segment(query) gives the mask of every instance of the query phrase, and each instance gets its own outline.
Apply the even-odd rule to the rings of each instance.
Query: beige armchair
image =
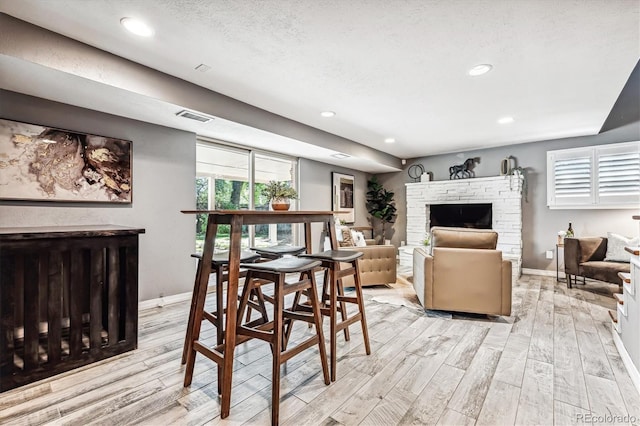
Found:
[[[511,315],[511,295],[512,291],[511,262],[502,258],[502,251],[495,250],[498,236],[496,231],[461,228],[432,227],[432,255],[424,248],[415,248],[413,255],[413,284],[421,304],[427,309],[441,310],[498,315]]]
[[[397,265],[396,260],[397,249],[392,245],[382,245],[368,244],[367,246],[359,247],[349,247],[345,249],[363,252],[363,256],[359,260],[359,268],[362,286],[367,286],[394,283],[396,282]],[[347,286],[353,286],[353,277],[349,276],[344,279],[343,284]],[[343,265],[344,269],[349,265]]]

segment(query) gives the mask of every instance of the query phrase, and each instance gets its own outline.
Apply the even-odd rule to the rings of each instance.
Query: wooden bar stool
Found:
[[[295,257],[284,257],[279,259],[261,263],[241,264],[242,267],[248,269],[238,311],[236,331],[240,342],[240,336],[248,336],[269,342],[273,353],[272,372],[272,424],[277,426],[279,415],[280,375],[280,365],[304,350],[318,344],[325,385],[330,383],[324,339],[322,328],[322,319],[313,270],[319,266],[321,262],[308,259],[303,259]],[[274,282],[275,290],[273,297],[273,320],[267,323],[262,323],[254,321],[248,323],[240,324],[240,320],[247,309],[251,294],[266,282]],[[292,348],[286,349],[284,338],[284,324],[290,325],[295,319],[315,325],[316,334]],[[284,296],[296,293],[296,299],[302,293],[306,294],[309,300],[308,310],[296,309],[296,305],[287,310],[284,305]],[[285,278],[288,273],[300,274],[299,281],[287,283]]]
[[[203,319],[207,319],[216,327],[217,337],[217,344],[220,345],[224,342],[224,315],[225,311],[224,307],[223,284],[228,280],[228,253],[223,252],[214,254],[211,263],[212,274],[216,275],[216,310],[209,312],[203,309]],[[189,351],[189,346],[193,336],[193,330],[197,297],[197,292],[194,287],[192,298],[181,363],[185,365]],[[252,302],[251,307],[261,313],[262,318],[264,322],[268,321],[264,300],[257,296],[257,301]],[[261,257],[257,254],[249,251],[243,251],[241,254],[241,262],[251,263],[257,260]],[[202,268],[202,255],[198,253],[190,256],[198,259],[197,274],[199,275]],[[220,365],[218,365],[218,377],[220,377],[221,371]],[[221,380],[218,381],[220,392]]]
[[[272,260],[280,258],[286,255],[296,256],[306,251],[306,247],[302,246],[276,245],[275,246],[265,247],[255,247],[249,248],[254,251],[262,257],[268,259],[272,259]]]
[[[365,349],[367,356],[371,353],[365,314],[363,294],[358,265],[359,259],[363,254],[362,252],[346,250],[328,250],[320,253],[299,255],[300,257],[321,261],[321,266],[325,268],[321,312],[330,318],[331,381],[336,381],[337,347],[337,334],[344,329],[346,340],[349,340],[348,327],[359,320],[362,328]],[[355,296],[345,296],[341,278],[351,275],[354,277],[355,289]],[[358,311],[349,318],[346,308],[346,302],[358,305]],[[340,263],[347,263],[351,266],[346,269],[340,269]],[[340,312],[342,321],[337,322],[337,312]],[[299,298],[294,299],[294,305],[298,304]]]

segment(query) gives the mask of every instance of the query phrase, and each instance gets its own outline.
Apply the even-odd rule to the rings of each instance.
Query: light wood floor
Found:
[[[432,318],[419,309],[375,302],[370,299],[390,291],[383,287],[365,288],[372,354],[365,356],[361,332],[354,326],[350,342],[339,341],[338,380],[327,387],[322,381],[317,350],[311,348],[291,360],[283,369],[280,418],[283,424],[299,425],[358,424],[493,424],[586,424],[589,415],[640,416],[640,396],[632,384],[612,340],[607,310],[615,306],[609,294],[618,287],[590,284],[571,290],[547,277],[523,276],[513,287],[513,316],[494,319],[468,317]],[[267,344],[251,341],[237,347],[231,414],[224,422],[220,420],[215,364],[198,355],[193,384],[188,388],[182,388],[183,370],[180,361],[188,306],[186,302],[140,312],[139,350],[0,395],[0,424],[106,424],[191,425],[225,423],[269,424],[271,355]],[[294,337],[299,340],[310,330],[298,323]],[[206,328],[205,334],[211,339],[213,328]]]

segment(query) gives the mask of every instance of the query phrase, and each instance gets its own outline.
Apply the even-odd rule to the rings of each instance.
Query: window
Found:
[[[640,204],[640,142],[623,143],[553,151],[547,151],[547,203],[550,208],[637,208]]]
[[[297,188],[297,160],[263,152],[258,152],[199,140],[196,146],[196,209],[269,209],[269,200],[265,200],[261,193],[262,186],[270,180],[285,181]],[[266,225],[244,226],[242,230],[242,248],[261,247],[276,244],[295,244],[296,238],[295,228],[288,224]],[[229,225],[219,225],[215,245],[216,250],[227,250],[229,243]],[[201,252],[206,228],[206,215],[197,215],[196,226],[196,250]],[[292,203],[291,209],[295,209],[296,204]]]

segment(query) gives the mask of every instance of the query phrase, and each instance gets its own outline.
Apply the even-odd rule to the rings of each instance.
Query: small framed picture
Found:
[[[339,219],[344,221],[346,223],[351,224],[355,222],[354,189],[354,176],[332,172],[332,187],[333,191],[332,196],[332,209],[339,212],[337,215]]]

